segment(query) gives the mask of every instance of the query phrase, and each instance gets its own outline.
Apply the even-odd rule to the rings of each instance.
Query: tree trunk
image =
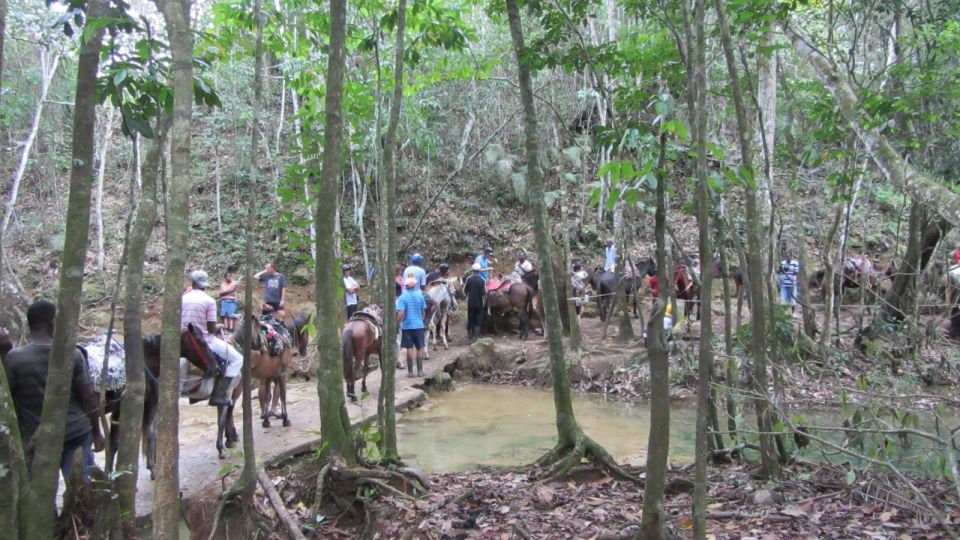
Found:
[[[9,469],[4,479],[4,496],[0,498],[0,523],[5,523],[4,527],[0,527],[0,540],[14,540],[18,538],[27,538],[24,521],[20,519],[20,513],[26,511],[26,504],[21,504],[29,494],[28,488],[29,482],[20,432],[12,397],[10,393],[5,370],[0,368],[0,426],[4,426],[6,430],[0,430],[0,461]]]
[[[381,449],[384,461],[399,461],[396,428],[395,392],[396,354],[396,311],[394,307],[395,292],[391,262],[395,256],[397,246],[396,227],[396,198],[397,172],[396,146],[403,92],[403,70],[406,0],[399,0],[396,23],[396,37],[393,93],[384,145],[379,197],[380,201],[380,217],[379,240],[380,264],[379,295],[383,304],[384,322],[380,363],[383,381],[381,387],[382,400],[381,439]]]
[[[263,99],[263,55],[262,50],[264,18],[261,12],[261,0],[254,0],[254,16],[256,27],[254,54],[254,78],[253,82],[254,96],[252,107],[250,157],[249,172],[250,190],[245,237],[245,286],[243,329],[243,336],[251,336],[253,331],[253,303],[252,292],[254,256],[254,233],[256,226],[257,205],[260,179],[258,158],[260,150],[260,118]],[[233,494],[239,494],[242,512],[253,511],[254,496],[258,475],[254,444],[252,403],[251,396],[251,339],[245,339],[242,348],[243,360],[241,372],[242,382],[242,392],[243,468],[239,477],[227,497]]]
[[[290,92],[294,119],[294,128],[297,139],[297,157],[301,170],[306,170],[307,161],[304,155],[304,148],[305,144],[304,135],[299,115],[299,98],[295,89],[292,88]],[[313,180],[313,175],[307,175],[303,182],[304,198],[306,210],[306,217],[309,222],[309,242],[312,260],[316,261],[316,225],[310,200],[311,196],[311,184]]]
[[[644,503],[639,537],[648,540],[664,538],[667,515],[663,506],[666,470],[669,448],[670,419],[669,374],[669,356],[664,333],[664,321],[665,307],[674,294],[674,285],[667,266],[666,227],[666,203],[667,161],[666,157],[667,137],[661,129],[657,173],[655,227],[656,259],[661,288],[658,300],[654,305],[648,327],[648,353],[650,361],[650,429],[648,440],[647,474],[644,489]],[[674,306],[674,314],[678,314]]]
[[[141,440],[141,431],[146,385],[144,369],[142,319],[143,284],[145,251],[157,219],[157,183],[163,140],[167,136],[169,118],[157,121],[157,137],[152,143],[145,158],[141,177],[141,197],[129,240],[124,305],[124,336],[125,364],[127,376],[126,385],[122,398],[120,425],[116,470],[130,473],[117,476],[115,483],[119,498],[120,515],[124,518],[124,529],[134,530],[135,500]]]
[[[703,539],[706,533],[706,514],[708,439],[707,425],[712,403],[713,353],[712,309],[713,251],[710,229],[710,198],[707,167],[706,100],[707,85],[706,70],[706,40],[704,27],[705,9],[705,0],[694,0],[693,28],[688,24],[688,43],[693,44],[693,33],[697,34],[695,47],[690,47],[688,56],[692,58],[693,74],[689,91],[695,98],[695,108],[690,112],[697,150],[696,166],[697,174],[697,216],[699,231],[699,252],[701,264],[700,302],[700,328],[697,394],[697,409],[695,443],[695,482],[693,506],[694,538]]]
[[[338,453],[350,464],[356,463],[350,419],[345,404],[340,345],[337,332],[339,311],[337,274],[330,270],[336,267],[335,240],[336,220],[337,188],[341,167],[342,127],[342,107],[343,101],[346,10],[345,0],[330,0],[330,40],[326,83],[324,145],[320,190],[325,195],[317,198],[317,262],[315,269],[317,313],[316,328],[320,362],[318,370],[318,391],[321,425],[321,436],[327,444],[325,454]]]
[[[798,52],[815,71],[836,100],[840,111],[844,118],[863,144],[867,152],[889,183],[909,193],[912,198],[938,214],[954,226],[960,225],[960,196],[949,187],[924,174],[904,160],[878,129],[867,129],[861,124],[858,98],[854,90],[844,76],[833,67],[830,62],[812,47],[791,27],[784,24],[784,30]]]
[[[779,478],[780,472],[772,437],[768,434],[773,430],[769,412],[769,401],[767,397],[767,383],[766,330],[764,289],[766,280],[761,230],[763,225],[758,207],[758,190],[746,181],[745,190],[747,222],[747,272],[750,278],[751,310],[751,351],[753,359],[752,382],[755,395],[754,404],[757,416],[763,474],[769,478]],[[730,31],[722,0],[714,0],[717,18],[735,104],[742,166],[749,176],[755,178],[748,117],[740,84]]]
[[[77,84],[75,98],[69,203],[65,228],[65,236],[59,281],[56,318],[41,422],[34,436],[33,443],[36,450],[31,470],[31,492],[26,513],[27,538],[53,538],[55,522],[54,510],[67,409],[71,393],[71,376],[82,293],[85,259],[88,246],[94,151],[93,147],[96,113],[96,81],[99,62],[99,54],[104,32],[102,27],[91,31],[81,47],[77,67]],[[87,6],[87,21],[94,20],[105,15],[106,3],[102,0],[91,0]]]
[[[153,506],[153,535],[159,540],[178,538],[179,531],[179,443],[178,438],[179,416],[179,385],[171,383],[179,379],[181,298],[189,243],[189,195],[192,183],[191,172],[191,121],[193,98],[193,39],[190,27],[190,0],[155,0],[166,22],[173,66],[173,111],[170,141],[170,172],[168,186],[168,218],[166,222],[167,265],[164,278],[164,299],[161,318],[161,357],[160,380],[172,382],[160,386],[157,424],[156,479]]]
[[[102,210],[103,188],[106,164],[107,151],[110,145],[113,133],[113,123],[115,116],[116,109],[106,104],[107,114],[104,120],[104,128],[98,155],[97,160],[96,194],[95,205],[95,218],[97,238],[97,247],[96,262],[97,270],[101,272],[105,272],[105,259],[104,236],[103,214]]]
[[[24,143],[17,169],[11,184],[9,197],[0,226],[0,230],[6,232],[13,214],[21,183],[26,170],[32,148],[38,134],[43,111],[52,80],[58,67],[61,56],[59,52],[50,53],[49,48],[43,47],[40,51],[40,56],[42,75],[41,87],[28,136]]]
[[[545,314],[545,329],[549,345],[552,381],[558,433],[558,448],[573,448],[577,442],[579,430],[574,414],[563,345],[553,267],[549,234],[543,189],[543,174],[540,168],[537,119],[529,65],[523,57],[525,48],[519,11],[515,0],[506,1],[513,46],[518,66],[519,85],[524,114],[525,150],[527,154],[527,191],[532,212],[537,258],[545,263],[541,265],[541,276],[542,296]]]

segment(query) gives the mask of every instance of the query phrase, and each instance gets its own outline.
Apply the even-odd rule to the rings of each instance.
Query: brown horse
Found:
[[[305,328],[309,319],[303,316],[298,316],[282,322],[284,326],[294,340],[295,348],[281,347],[279,354],[273,355],[268,343],[262,338],[260,321],[254,317],[251,329],[251,377],[259,380],[258,391],[258,399],[261,410],[262,427],[270,427],[270,416],[280,418],[284,427],[291,425],[287,411],[286,400],[287,371],[295,355],[306,356],[309,343],[309,335]],[[227,428],[228,448],[237,440],[232,414],[229,414]],[[232,398],[235,403],[242,391],[242,387],[238,385],[235,389]],[[278,415],[273,411],[277,403],[270,404],[278,398],[282,413]],[[245,344],[242,333],[236,336],[239,346]],[[272,396],[271,383],[276,384],[276,396]]]
[[[371,319],[360,314],[364,312],[359,312],[345,325],[341,338],[341,344],[344,376],[346,384],[347,395],[351,401],[357,402],[355,387],[356,380],[362,378],[361,391],[367,393],[366,377],[367,373],[369,356],[374,353],[381,357],[381,366],[383,362],[381,328]]]
[[[673,268],[676,299],[684,302],[684,314],[688,316],[691,312],[695,312],[696,319],[700,320],[701,306],[699,287],[692,276],[689,262],[676,262]]]
[[[866,304],[871,304],[875,302],[880,284],[880,274],[872,261],[864,256],[852,256],[843,260],[842,270],[833,270],[833,291],[834,297],[840,300],[835,304],[838,308],[847,290],[860,290]],[[809,283],[810,289],[819,288],[824,295],[828,284],[825,278],[826,269],[820,269],[810,278]]]
[[[159,396],[160,348],[161,337],[159,334],[143,337],[145,384],[144,406],[142,424],[142,451],[146,460],[146,465],[151,474],[151,479],[155,478],[154,467],[156,456],[156,427],[155,422],[158,410]],[[180,356],[185,358],[208,377],[216,376],[218,366],[213,353],[206,344],[202,332],[189,323],[187,328],[181,331],[180,348]],[[111,417],[111,452],[116,453],[119,442],[119,423],[123,389],[106,392],[106,411]]]
[[[519,315],[521,323],[520,334],[520,339],[526,340],[529,334],[530,322],[534,307],[533,302],[538,292],[527,283],[515,282],[488,293],[487,304],[491,329],[495,334],[497,327],[497,320],[514,313]]]

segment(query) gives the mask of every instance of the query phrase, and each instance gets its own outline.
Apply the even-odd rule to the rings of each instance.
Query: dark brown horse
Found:
[[[160,334],[143,337],[145,380],[145,389],[142,425],[142,451],[151,474],[151,480],[155,478],[154,470],[156,446],[156,427],[155,423],[159,402]],[[180,356],[186,359],[208,376],[215,376],[218,368],[212,352],[206,344],[201,331],[191,324],[181,332],[180,347]],[[111,417],[111,452],[116,453],[119,442],[119,422],[121,411],[121,401],[123,389],[106,392],[106,411]]]
[[[372,319],[357,317],[358,313],[345,325],[341,338],[341,344],[344,376],[346,383],[347,396],[353,401],[357,401],[355,389],[355,383],[357,379],[362,379],[361,392],[367,392],[366,378],[368,365],[368,359],[371,354],[379,354],[381,366],[383,365],[381,330]]]
[[[691,312],[695,312],[696,320],[700,319],[701,304],[699,287],[693,278],[690,266],[691,262],[676,262],[673,269],[676,299],[684,302],[684,314],[689,316]]]
[[[512,314],[518,314],[520,318],[520,339],[524,340],[528,338],[534,306],[534,300],[537,295],[537,291],[527,283],[521,282],[515,282],[509,285],[503,286],[488,293],[487,304],[489,315],[488,319],[491,331],[496,332],[498,319],[502,319]]]
[[[865,303],[874,304],[877,297],[878,289],[881,281],[880,274],[872,261],[864,256],[853,256],[844,259],[841,270],[833,270],[833,296],[839,300],[834,304],[838,307],[847,290],[860,290]],[[820,269],[809,279],[809,285],[812,289],[819,288],[824,295],[828,284],[825,278],[826,269]]]

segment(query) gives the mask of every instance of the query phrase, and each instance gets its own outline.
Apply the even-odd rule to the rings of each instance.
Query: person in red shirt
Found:
[[[958,242],[955,250],[951,253],[951,257],[952,265],[960,265],[960,242]]]
[[[649,285],[652,295],[652,301],[655,302],[658,300],[659,294],[659,283],[657,274],[652,274],[649,279]]]

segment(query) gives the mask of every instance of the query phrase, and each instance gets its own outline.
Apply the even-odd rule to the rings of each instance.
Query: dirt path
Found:
[[[179,473],[181,493],[184,498],[189,498],[192,492],[218,480],[226,467],[242,467],[242,442],[223,460],[218,459],[215,446],[216,432],[216,411],[204,402],[190,405],[185,398],[180,400],[180,450]],[[279,420],[273,420],[271,428],[262,428],[259,418],[261,411],[254,392],[253,400],[254,424],[254,437],[258,463],[262,463],[296,447],[317,442],[320,437],[320,423],[316,383],[315,379],[309,382],[295,382],[288,386],[288,412],[293,426],[284,428]],[[376,399],[380,389],[380,371],[370,372],[367,379],[369,396],[358,404],[348,403],[348,411],[355,426],[376,417]],[[468,346],[467,340],[452,329],[454,337],[449,350],[431,350],[431,358],[424,363],[425,377],[429,377],[454,361]],[[416,386],[423,384],[424,378],[408,378],[403,370],[397,370],[396,406],[400,411],[427,398],[425,392]],[[137,516],[144,516],[152,513],[153,485],[145,468],[145,462],[141,460],[141,473],[138,481]],[[242,431],[242,408],[238,405],[234,415],[238,428]]]

